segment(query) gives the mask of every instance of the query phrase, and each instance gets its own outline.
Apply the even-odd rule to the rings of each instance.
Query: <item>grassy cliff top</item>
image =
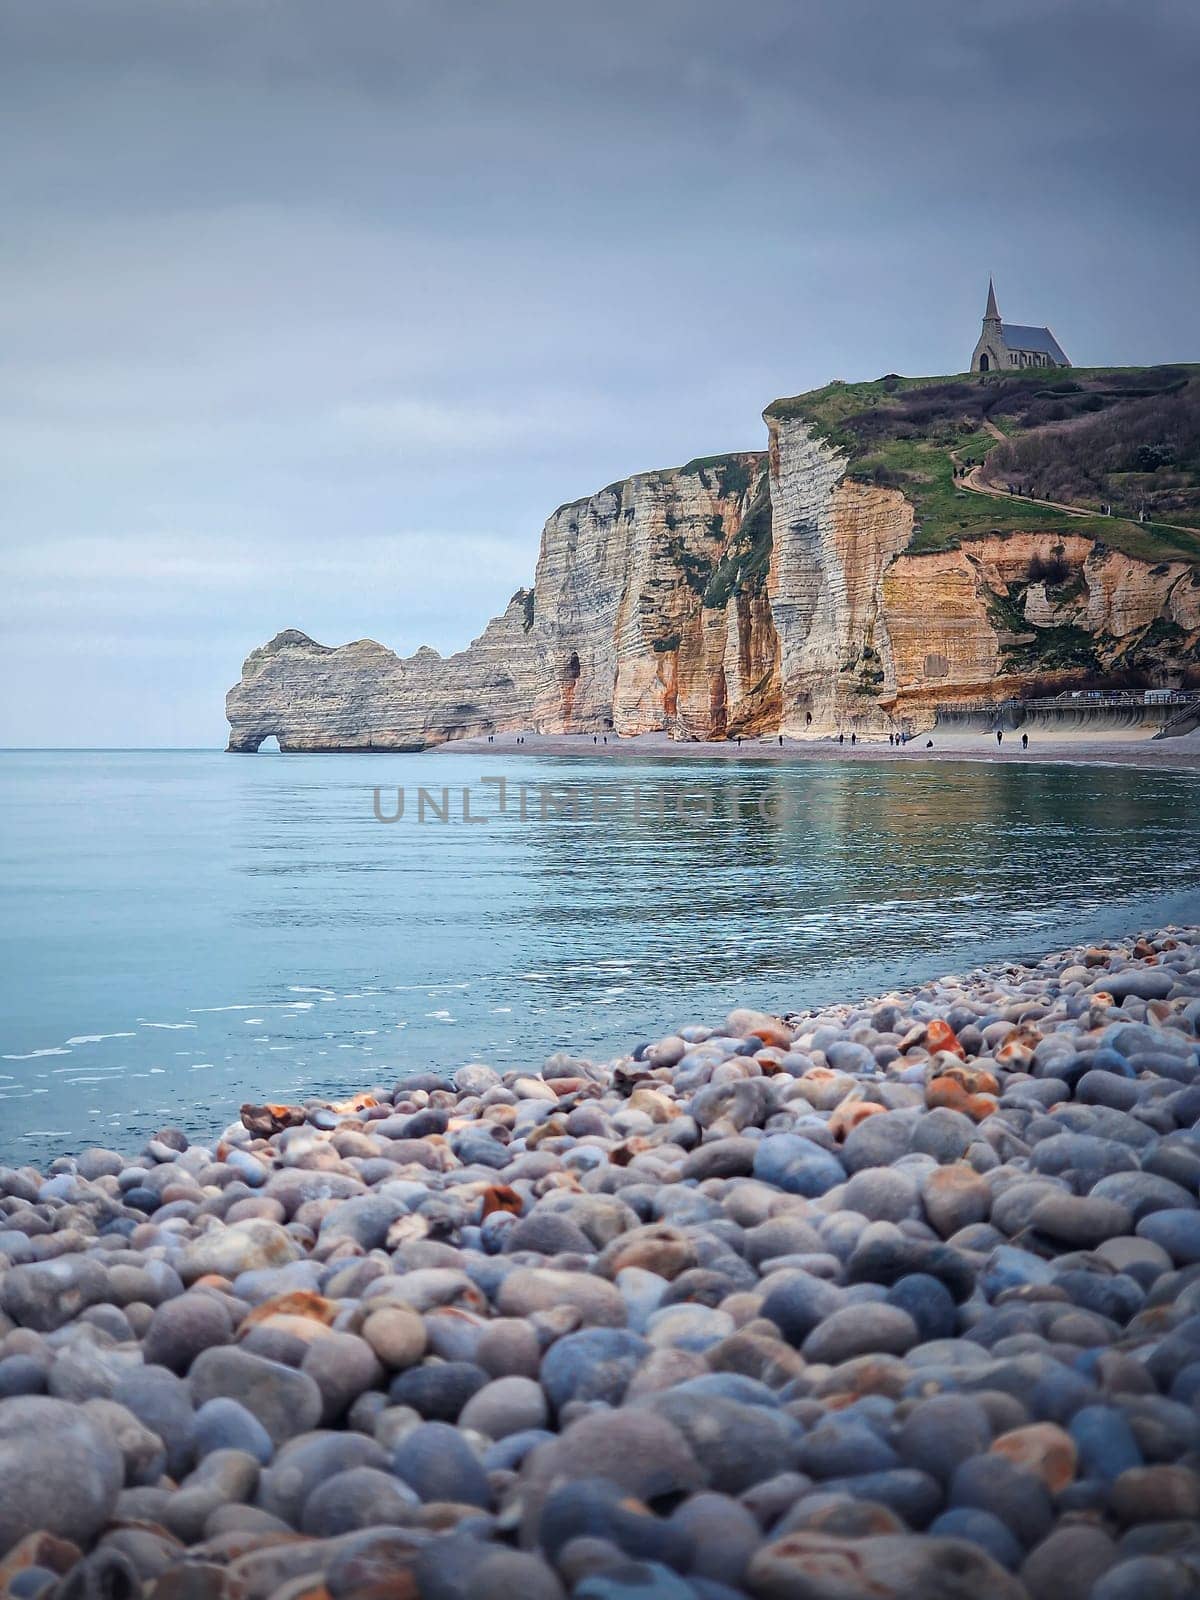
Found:
[[[891,375],[865,384],[835,382],[805,395],[774,401],[763,414],[769,419],[801,419],[848,458],[849,477],[901,490],[915,504],[914,551],[950,548],[964,539],[1005,531],[1070,531],[1095,538],[1138,559],[1200,561],[1200,518],[1200,364],[1143,368],[1077,368],[916,378]],[[1029,498],[973,493],[956,482],[956,468],[980,466],[982,482]],[[1033,499],[1056,500],[1095,514],[1079,516],[1036,504]],[[1104,503],[1116,514],[1099,514]],[[1139,509],[1151,520],[1137,521]]]

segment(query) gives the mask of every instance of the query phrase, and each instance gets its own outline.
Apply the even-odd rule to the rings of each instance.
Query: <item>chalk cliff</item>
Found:
[[[1200,537],[1096,517],[1083,517],[971,490],[961,480],[979,440],[980,415],[1007,415],[1011,435],[1037,432],[1041,390],[958,379],[833,387],[767,408],[768,449],[694,461],[681,468],[638,475],[557,510],[545,525],[534,579],[466,650],[444,658],[428,647],[405,659],[369,639],[330,649],[291,629],[251,653],[227,699],[231,750],[253,751],[272,734],[284,750],[420,748],[491,732],[665,733],[680,740],[924,727],[940,702],[1007,695],[1110,677],[1180,682],[1200,676]]]
[[[249,655],[227,701],[231,750],[254,750],[272,734],[285,750],[419,748],[494,731],[605,732],[627,735],[658,730],[677,738],[716,738],[773,727],[779,719],[778,642],[766,593],[771,520],[764,454],[751,452],[692,462],[680,469],[642,474],[558,509],[545,525],[533,588],[516,593],[506,608],[467,649],[445,659],[427,647],[404,659],[369,639],[331,649],[289,629]]]

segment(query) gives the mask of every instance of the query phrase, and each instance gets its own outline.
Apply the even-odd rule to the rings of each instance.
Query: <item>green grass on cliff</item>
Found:
[[[1191,441],[1194,396],[1200,391],[1200,365],[1142,369],[1082,369],[918,378],[891,376],[868,383],[834,383],[805,395],[773,402],[766,416],[801,419],[849,458],[849,477],[901,490],[915,507],[912,551],[927,552],[953,547],[963,540],[995,533],[1052,531],[1081,533],[1138,559],[1200,561],[1200,537],[1181,528],[1117,516],[1072,514],[1003,495],[986,496],[962,488],[955,482],[955,464],[977,465],[998,448],[1014,460],[1014,480],[1022,486],[1033,478],[1023,471],[1023,454],[1042,460],[1068,434],[1077,455],[1093,419],[1103,413],[1109,439],[1128,415],[1133,433],[1135,405],[1144,435],[1148,406],[1156,425],[1173,436],[1172,456],[1184,455],[1169,482],[1179,522],[1200,524],[1200,439]],[[1100,498],[1079,473],[1067,490],[1041,496],[1085,505]],[[1111,473],[1096,479],[1111,499],[1120,475]],[[1006,436],[1002,446],[986,424]],[[1039,441],[1035,451],[1023,445],[1027,440]]]

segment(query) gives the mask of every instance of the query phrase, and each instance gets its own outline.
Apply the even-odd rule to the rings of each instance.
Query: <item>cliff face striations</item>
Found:
[[[690,463],[681,469],[639,475],[558,510],[545,525],[533,588],[520,591],[467,649],[445,659],[429,648],[404,659],[369,639],[331,649],[289,629],[250,655],[227,701],[231,750],[252,751],[273,734],[283,749],[420,749],[452,739],[501,731],[667,733],[676,738],[723,738],[728,732],[762,730],[778,722],[778,643],[765,590],[771,525],[764,454],[752,452]]]
[[[1007,495],[996,482],[995,457],[1032,461],[1045,474],[1064,429],[1077,493],[1084,494],[1092,437],[1110,440],[1123,405],[1138,407],[1137,465],[1167,454],[1143,438],[1155,417],[1178,455],[1181,420],[1197,416],[1195,368],[1094,375],[1075,370],[1048,378],[885,380],[869,385],[838,385],[767,408],[768,450],[695,460],[682,468],[639,475],[555,511],[543,531],[535,578],[466,650],[445,658],[427,647],[404,659],[369,639],[332,649],[290,629],[250,654],[227,700],[231,750],[252,751],[273,734],[284,750],[424,748],[454,739],[504,731],[664,733],[680,740],[922,727],[940,702],[1004,696],[1101,680],[1190,683],[1200,676],[1200,537],[1185,524],[1161,525],[1069,512]],[[1173,471],[1161,488],[1177,516],[1191,513],[1188,471]],[[1104,486],[1127,481],[1107,444]]]

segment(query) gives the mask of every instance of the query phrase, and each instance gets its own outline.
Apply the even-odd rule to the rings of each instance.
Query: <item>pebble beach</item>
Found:
[[[1200,1587],[1200,927],[1171,928],[944,979],[913,990],[782,1017],[742,1009],[596,1062],[564,1053],[519,1069],[429,1067],[340,1102],[250,1105],[205,1144],[165,1126],[139,1151],[96,1150],[0,1172],[0,1590],[23,1600],[654,1600],[1188,1600]]]

